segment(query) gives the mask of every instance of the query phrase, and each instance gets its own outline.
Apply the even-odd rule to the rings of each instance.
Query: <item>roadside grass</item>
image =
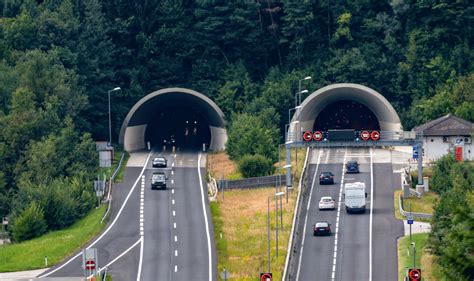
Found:
[[[225,267],[230,273],[233,280],[255,280],[259,278],[259,272],[267,272],[267,252],[268,246],[267,241],[267,198],[272,196],[276,192],[274,187],[245,190],[234,190],[226,191],[224,201],[220,197],[218,202],[211,203],[218,261],[218,270],[219,280],[222,280],[220,274]],[[283,230],[279,229],[278,259],[276,255],[276,246],[275,237],[276,233],[275,210],[275,200],[271,197],[270,204],[271,268],[274,280],[279,280],[282,276],[288,245],[297,193],[293,192],[289,194],[288,204],[283,197]],[[280,223],[280,215],[277,222]]]
[[[48,259],[48,266],[54,265],[78,250],[99,233],[104,228],[106,224],[100,224],[100,221],[106,209],[107,205],[103,205],[97,209],[94,209],[86,216],[68,228],[56,231],[52,231],[40,237],[27,241],[21,243],[4,245],[0,246],[0,272],[10,272],[37,269],[45,267],[44,259],[46,255]]]
[[[236,162],[230,160],[226,152],[222,151],[223,152],[214,152],[208,154],[208,171],[210,172],[211,176],[218,180],[223,177],[226,179],[239,179],[243,177],[238,170]]]
[[[445,280],[445,278],[441,271],[441,267],[437,264],[435,256],[429,253],[429,251],[426,246],[428,241],[428,233],[421,233],[417,234],[413,234],[412,238],[415,243],[416,252],[415,267],[413,263],[413,248],[410,244],[410,236],[405,236],[399,239],[397,244],[398,248],[398,280],[403,280],[408,268],[421,268],[422,272],[422,280],[428,281]]]
[[[409,197],[408,199],[404,199],[404,210],[409,212],[409,204],[411,204],[412,212],[425,213],[433,214],[433,206],[435,202],[439,196],[434,192],[431,191],[424,194],[421,199],[413,197]],[[395,217],[400,220],[406,220],[400,213],[399,208],[399,195],[403,195],[403,191],[399,189],[394,192],[394,207]],[[415,220],[425,222],[431,222],[431,219],[422,219],[418,218]]]

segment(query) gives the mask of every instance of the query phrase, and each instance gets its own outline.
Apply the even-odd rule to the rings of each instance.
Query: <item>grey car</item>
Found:
[[[160,172],[157,172],[152,174],[151,183],[151,189],[166,189],[167,179],[166,175],[164,173]]]

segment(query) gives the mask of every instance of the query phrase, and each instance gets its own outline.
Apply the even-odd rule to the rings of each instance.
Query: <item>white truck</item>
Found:
[[[345,183],[343,193],[344,198],[344,202],[346,207],[346,212],[349,213],[356,212],[360,212],[364,213],[366,208],[366,200],[367,194],[365,188],[365,183],[361,182],[355,182],[351,183]]]

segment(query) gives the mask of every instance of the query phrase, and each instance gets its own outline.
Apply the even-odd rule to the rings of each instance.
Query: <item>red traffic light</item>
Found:
[[[261,273],[260,276],[260,281],[272,281],[272,273]]]

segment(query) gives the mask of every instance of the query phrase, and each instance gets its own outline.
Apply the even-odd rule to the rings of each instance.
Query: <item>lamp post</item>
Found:
[[[415,242],[411,242],[411,244],[413,248],[413,268],[416,268],[416,247]]]
[[[111,92],[121,90],[121,88],[119,87],[117,87],[113,89],[108,91],[108,103],[109,119],[109,143],[110,147],[112,145],[111,130],[111,111],[110,94]]]
[[[298,104],[302,103],[301,102],[301,82],[303,81],[312,79],[312,77],[310,76],[308,76],[304,78],[299,80],[298,87],[298,91],[299,97]],[[307,93],[307,90],[306,91]]]
[[[282,195],[285,193],[283,192],[279,192],[269,196],[267,198],[268,209],[267,212],[267,231],[268,251],[268,271],[266,272],[271,272],[270,269],[270,262],[271,258],[270,249],[270,198],[275,197],[275,202],[277,198],[277,197]],[[277,233],[276,239],[277,243],[277,251],[278,249],[278,231]],[[278,230],[278,222],[276,226]],[[276,205],[277,207],[277,202]]]

